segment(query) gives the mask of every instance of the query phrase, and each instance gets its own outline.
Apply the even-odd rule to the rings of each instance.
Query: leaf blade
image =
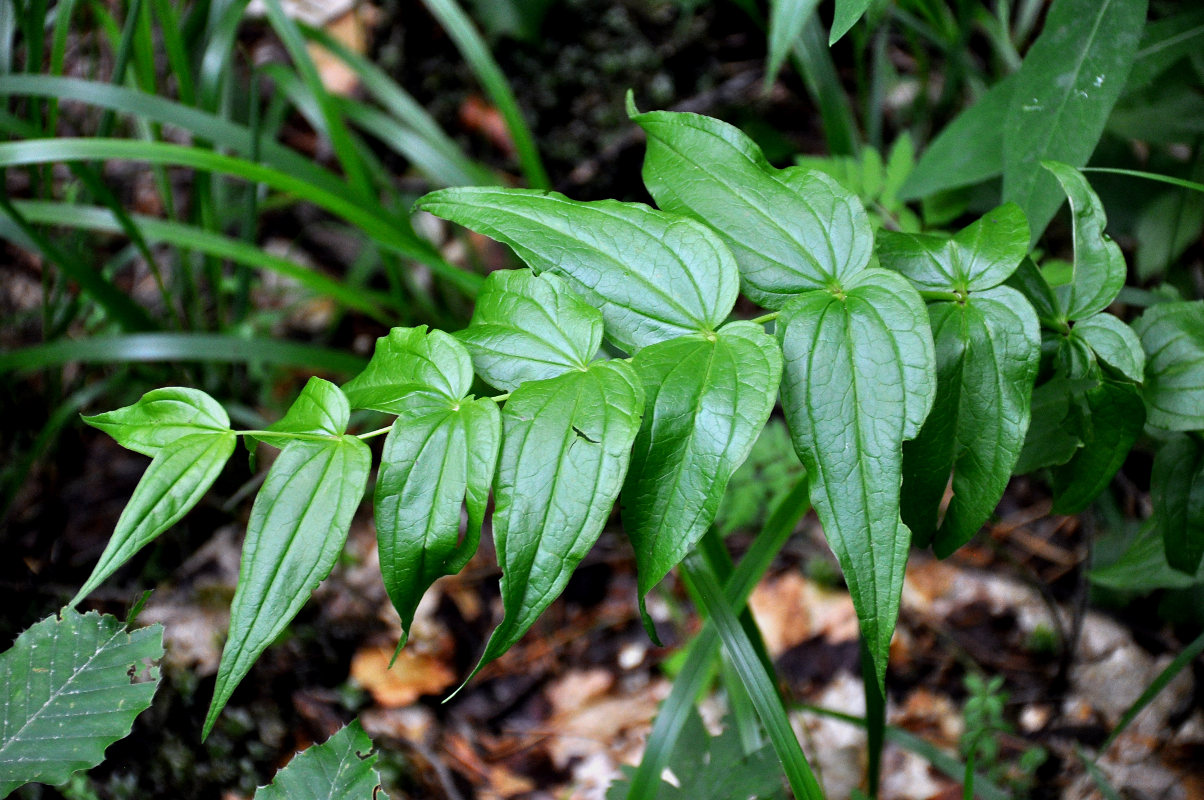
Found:
[[[461,399],[471,387],[473,373],[471,361],[463,346],[453,336],[438,330],[428,330],[425,325],[412,328],[397,327],[377,340],[373,356],[362,372],[342,386],[342,390],[353,409],[366,408],[394,414],[405,408],[405,398],[409,393],[426,390],[434,391],[451,400]]]
[[[1204,556],[1204,448],[1198,439],[1188,435],[1177,435],[1163,445],[1155,455],[1151,478],[1151,500],[1165,549],[1167,561],[1171,567],[1189,575],[1195,575]]]
[[[133,405],[92,416],[83,416],[84,422],[103,431],[125,448],[153,457],[165,446],[181,437],[201,433],[219,433],[231,430],[229,419],[223,407],[204,392],[186,387],[166,387],[147,392]]]
[[[353,720],[321,744],[311,746],[298,754],[285,766],[278,771],[270,784],[256,789],[254,800],[374,800],[388,800],[388,796],[381,788],[380,777],[375,767],[379,755],[373,751],[373,744],[358,720]]]
[[[1134,324],[1146,356],[1145,382],[1143,393],[1151,425],[1170,430],[1180,431],[1204,429],[1204,301],[1160,303],[1148,309]]]

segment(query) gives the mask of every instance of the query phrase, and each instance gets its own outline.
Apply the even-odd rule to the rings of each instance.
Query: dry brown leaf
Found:
[[[857,638],[858,625],[851,599],[846,592],[825,590],[796,572],[788,572],[776,578],[764,581],[754,589],[748,604],[763,635],[770,655],[775,658],[791,648],[814,636],[821,635],[835,643]]]
[[[358,651],[353,658],[351,666],[351,678],[359,685],[371,693],[375,702],[385,708],[398,708],[412,704],[421,696],[440,693],[455,681],[455,672],[441,659],[406,649],[400,653],[392,669],[388,667],[392,654],[392,648],[387,646],[369,646]]]
[[[509,156],[515,153],[514,144],[504,120],[496,108],[490,105],[479,95],[470,95],[461,105],[459,111],[460,122],[469,130],[480,134],[501,151]]]

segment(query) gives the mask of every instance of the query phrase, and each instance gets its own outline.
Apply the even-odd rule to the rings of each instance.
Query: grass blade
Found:
[[[1174,177],[1159,174],[1127,169],[1098,167],[1082,167],[1079,171],[1088,172],[1108,173],[1140,178],[1163,183],[1204,193],[1204,184]]]
[[[1204,632],[1185,648],[1155,679],[1129,708],[1125,711],[1117,725],[1100,748],[1095,760],[1107,750],[1140,712],[1185,668],[1204,651]]]

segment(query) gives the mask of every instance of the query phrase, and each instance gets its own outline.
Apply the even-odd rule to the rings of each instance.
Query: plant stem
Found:
[[[965,302],[966,298],[966,293],[958,291],[920,290],[919,292],[922,298],[926,301],[939,300],[961,302]]]
[[[357,435],[357,438],[364,440],[376,437],[388,433],[392,428],[392,424],[375,430],[363,433]]]
[[[762,325],[777,318],[781,312],[779,311],[766,314],[751,320],[752,324],[760,324]]]

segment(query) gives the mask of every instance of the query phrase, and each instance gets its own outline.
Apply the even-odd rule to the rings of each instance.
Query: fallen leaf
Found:
[[[351,678],[360,686],[370,692],[378,705],[385,708],[397,708],[409,705],[422,696],[436,694],[449,687],[455,680],[455,674],[443,659],[405,649],[399,655],[391,670],[388,665],[394,650],[387,646],[369,646],[358,651],[353,658],[351,666]]]

